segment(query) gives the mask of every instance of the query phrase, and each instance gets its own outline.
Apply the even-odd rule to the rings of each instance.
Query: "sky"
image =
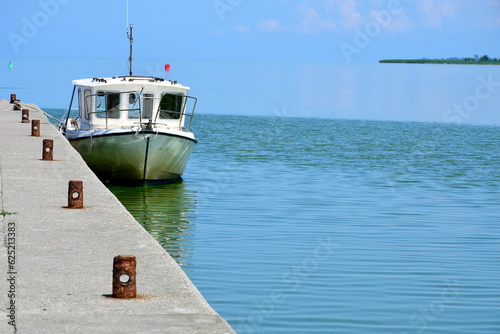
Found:
[[[343,62],[376,61],[382,58],[461,57],[486,54],[500,57],[500,0],[265,0],[129,0],[129,22],[135,25],[136,57],[146,57],[151,54],[167,54],[179,59],[264,60]],[[127,52],[126,33],[127,11],[126,0],[87,1],[67,0],[9,0],[2,5],[0,35],[0,56],[94,57],[97,53],[110,57],[120,57]]]
[[[152,65],[141,65],[141,60],[152,58],[174,63],[173,72],[185,65],[175,66],[176,62],[243,62],[251,65],[260,62],[349,64],[354,66],[390,58],[438,58],[483,56],[500,57],[500,0],[248,0],[129,0],[127,21],[127,0],[27,0],[19,1],[7,0],[0,13],[0,90],[4,96],[9,87],[21,87],[34,77],[44,76],[53,83],[86,77],[116,75],[123,75],[127,72],[128,44],[126,34],[127,22],[134,24],[134,59],[151,74],[160,71],[162,62],[156,61]],[[56,98],[53,107],[61,107],[63,99]],[[9,71],[8,64],[11,60],[15,66]],[[32,67],[26,71],[28,62]]]

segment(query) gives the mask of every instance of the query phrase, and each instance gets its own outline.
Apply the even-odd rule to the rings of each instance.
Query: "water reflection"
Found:
[[[181,266],[191,266],[193,229],[193,223],[195,219],[195,215],[196,191],[190,190],[187,183],[184,181],[177,183],[159,186],[145,186],[137,187],[115,186],[107,186],[135,218],[168,252]]]

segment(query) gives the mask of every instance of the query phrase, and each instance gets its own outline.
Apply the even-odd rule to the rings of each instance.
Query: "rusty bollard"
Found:
[[[19,100],[15,100],[14,103],[13,110],[21,110],[21,101]]]
[[[40,120],[32,120],[32,123],[31,136],[39,137],[40,135]]]
[[[16,94],[10,94],[10,103],[13,104],[17,99],[17,98]]]
[[[43,147],[42,160],[52,161],[53,159],[53,140],[51,139],[44,139],[43,142]]]
[[[29,123],[29,110],[27,109],[22,109],[22,123]]]
[[[113,285],[112,290],[114,298],[136,298],[136,257],[133,255],[122,255],[114,257],[113,266]]]
[[[83,183],[82,181],[78,181],[72,180],[73,181],[69,181],[68,194],[68,208],[73,209],[80,209],[84,207],[83,204]]]

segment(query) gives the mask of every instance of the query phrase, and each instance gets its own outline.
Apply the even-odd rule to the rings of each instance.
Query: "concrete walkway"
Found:
[[[35,105],[23,104],[23,108],[30,108],[30,119],[41,119],[41,137],[31,137],[31,123],[21,123],[21,112],[12,110],[13,106],[5,100],[0,101],[0,238],[4,241],[0,247],[0,333],[48,333],[236,333],[208,304],[177,264],[155,240],[135,220],[120,203],[94,175],[78,154],[48,121]],[[137,255],[137,292],[140,298],[125,300],[109,298],[112,292],[112,267],[114,255]],[[66,210],[69,180],[83,180],[85,210]],[[54,139],[54,161],[42,161],[42,141],[47,138]]]

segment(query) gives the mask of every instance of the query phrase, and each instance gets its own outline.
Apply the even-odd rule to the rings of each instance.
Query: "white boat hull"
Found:
[[[80,154],[95,174],[105,182],[132,183],[138,182],[143,183],[173,182],[179,179],[185,170],[188,160],[196,142],[194,139],[177,134],[144,130],[137,132],[131,130],[127,131],[122,130],[114,131],[95,132],[91,131],[75,134],[67,133],[66,136],[72,145]]]

